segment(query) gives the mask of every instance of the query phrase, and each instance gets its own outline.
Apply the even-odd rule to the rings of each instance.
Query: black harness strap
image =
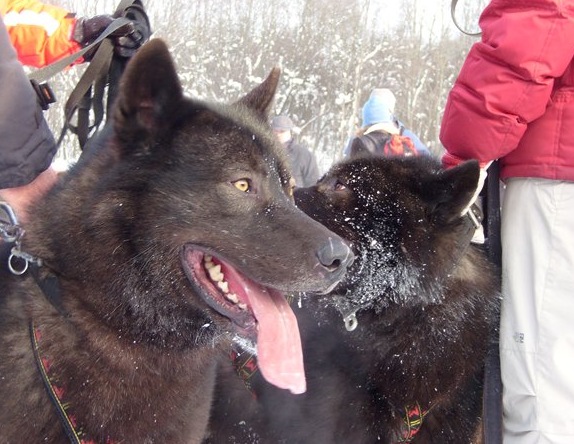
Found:
[[[37,70],[28,75],[29,79],[41,84],[45,82],[58,73],[62,71],[67,67],[72,64],[80,58],[86,53],[91,50],[120,28],[131,23],[126,19],[117,19],[112,22],[95,41],[80,50],[45,67]]]
[[[43,293],[46,298],[57,311],[65,318],[69,318],[69,314],[65,309],[62,302],[59,281],[57,277],[51,273],[48,272],[46,276],[42,276],[41,267],[35,263],[31,263],[29,267],[30,272],[36,283]]]
[[[75,429],[63,405],[60,401],[49,378],[46,367],[43,362],[39,352],[38,333],[34,325],[32,320],[29,325],[29,333],[31,341],[34,358],[44,386],[52,403],[55,407],[61,423],[71,444],[82,444],[82,441]]]
[[[65,104],[64,111],[64,124],[56,145],[60,146],[68,130],[76,134],[82,150],[91,135],[101,124],[105,114],[103,102],[106,85],[110,88],[108,95],[108,109],[116,91],[112,87],[111,82],[119,82],[119,75],[108,75],[111,71],[111,67],[119,57],[114,55],[114,45],[108,37],[112,36],[123,27],[137,21],[146,29],[144,41],[148,39],[151,33],[149,20],[140,0],[121,0],[114,14],[115,18],[96,40],[79,51],[33,72],[28,76],[38,95],[42,107],[46,110],[50,103],[55,102],[55,98],[46,81],[75,62],[88,52],[97,48],[91,60]],[[77,113],[76,125],[71,124],[73,116]],[[91,111],[95,120],[90,123]],[[125,60],[118,65],[125,66]]]
[[[117,91],[119,80],[127,62],[128,58],[115,55],[114,46],[110,39],[106,39],[101,43],[88,67],[69,97],[65,105],[65,123],[58,140],[59,147],[68,129],[77,135],[80,147],[83,151],[89,138],[93,136],[100,126],[104,119],[105,113],[109,116],[109,112]],[[149,20],[140,0],[122,0],[116,9],[114,16],[120,16],[129,23],[139,23],[144,29],[143,42],[150,38],[151,30]],[[104,111],[104,98],[106,86],[108,87],[107,108]],[[75,112],[77,112],[77,125],[73,126],[71,122]],[[93,122],[90,123],[90,112],[93,112]],[[113,23],[120,19],[116,19]]]
[[[88,138],[90,132],[100,124],[103,118],[103,111],[97,115],[93,125],[89,124],[89,114],[93,103],[91,90],[93,85],[99,85],[102,90],[105,85],[107,74],[111,63],[114,47],[111,41],[109,39],[102,41],[92,60],[75,87],[70,94],[65,105],[65,122],[58,140],[58,146],[60,145],[68,129],[77,134],[81,147],[83,148]],[[76,111],[78,111],[77,122],[77,127],[71,124],[72,117]],[[129,22],[126,18],[121,20]],[[104,93],[100,93],[102,98]]]

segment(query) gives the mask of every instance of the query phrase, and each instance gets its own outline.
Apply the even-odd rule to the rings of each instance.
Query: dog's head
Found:
[[[393,304],[411,305],[439,302],[433,299],[443,291],[433,291],[432,287],[444,285],[446,276],[453,270],[456,253],[463,240],[464,223],[461,212],[468,203],[477,185],[479,170],[477,162],[471,161],[449,170],[443,170],[439,162],[427,157],[408,158],[400,157],[388,158],[370,155],[338,163],[313,187],[295,190],[296,204],[312,217],[352,243],[357,258],[346,279],[335,292],[348,295],[340,300],[345,311],[360,308],[383,308]]]
[[[109,322],[140,341],[181,347],[209,343],[223,331],[238,331],[252,339],[258,336],[257,347],[261,371],[272,383],[298,391],[304,390],[300,347],[296,320],[282,293],[289,292],[328,292],[341,280],[354,255],[343,240],[294,206],[288,161],[268,125],[268,112],[280,76],[275,68],[263,83],[232,105],[211,104],[185,97],[168,49],[162,41],[152,40],[129,62],[115,107],[113,135],[103,148],[85,156],[67,178],[62,190],[50,197],[49,210],[60,214],[44,216],[52,221],[41,235],[57,241],[57,251],[51,246],[42,255],[66,279],[84,281],[90,305]],[[62,223],[75,227],[72,233],[62,236]]]

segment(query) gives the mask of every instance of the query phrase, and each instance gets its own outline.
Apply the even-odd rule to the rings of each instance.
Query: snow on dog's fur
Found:
[[[274,387],[255,376],[248,380],[256,396],[251,396],[227,362],[222,362],[209,442],[310,443],[414,443],[457,444],[481,441],[482,376],[489,341],[494,339],[499,301],[497,273],[478,246],[470,245],[471,224],[460,214],[474,193],[480,168],[474,161],[446,171],[432,158],[388,158],[367,156],[338,163],[312,188],[295,190],[296,204],[311,216],[352,243],[357,257],[344,282],[325,299],[302,301],[302,308],[295,308],[302,334],[305,364],[308,376],[308,392],[295,396]],[[354,331],[346,331],[342,315],[356,314],[357,325]]]

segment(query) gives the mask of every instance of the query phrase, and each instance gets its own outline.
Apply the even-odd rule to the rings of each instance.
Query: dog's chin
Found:
[[[188,278],[194,290],[209,307],[219,314],[232,322],[234,331],[242,337],[255,341],[257,333],[257,322],[253,312],[245,296],[242,280],[237,278],[238,274],[228,272],[233,269],[226,261],[212,253],[208,253],[188,244],[184,249],[182,256],[182,264]]]

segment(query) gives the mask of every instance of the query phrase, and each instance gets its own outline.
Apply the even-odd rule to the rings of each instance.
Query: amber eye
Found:
[[[243,192],[247,193],[251,191],[251,187],[250,182],[248,179],[240,179],[234,182],[233,181],[233,185],[239,190]]]

